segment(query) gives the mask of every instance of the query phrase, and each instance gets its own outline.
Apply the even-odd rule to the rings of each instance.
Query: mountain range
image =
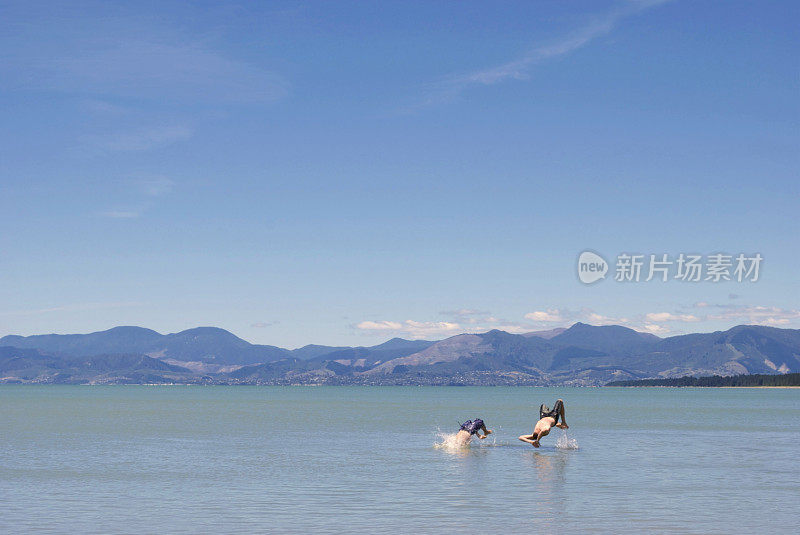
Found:
[[[0,383],[87,383],[318,384],[539,385],[600,385],[615,380],[711,375],[774,374],[800,372],[800,330],[740,324],[726,331],[691,334],[662,338],[618,325],[598,326],[576,323],[572,327],[520,334],[494,330],[478,334],[462,334],[438,341],[392,339],[376,346],[360,347],[309,345],[293,350],[273,346],[252,344],[221,328],[202,327],[165,335],[149,329],[124,326],[90,334],[11,336],[0,337]]]

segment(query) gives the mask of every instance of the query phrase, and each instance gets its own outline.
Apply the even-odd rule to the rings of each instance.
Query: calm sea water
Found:
[[[0,386],[0,533],[451,533],[457,530],[544,533],[795,533],[800,519],[800,389],[619,389],[347,387],[6,386]],[[557,397],[565,399],[569,438],[578,449],[556,448],[563,432],[555,429],[538,450],[515,439],[531,432],[540,402],[552,405]],[[444,433],[455,432],[459,421],[481,417],[496,434],[471,448],[454,451],[434,447]]]

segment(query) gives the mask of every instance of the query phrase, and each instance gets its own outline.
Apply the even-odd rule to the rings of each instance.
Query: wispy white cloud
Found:
[[[582,319],[587,322],[594,325],[618,325],[631,326],[632,321],[624,317],[615,317],[603,315],[589,310],[582,310]]]
[[[485,332],[493,329],[497,329],[512,333],[523,333],[532,330],[534,326],[529,322],[519,322],[496,317],[489,311],[465,308],[456,310],[446,311],[439,312],[442,316],[447,316],[451,323],[461,325],[464,333],[476,333]]]
[[[142,191],[146,195],[150,197],[160,197],[166,195],[171,192],[175,184],[174,181],[164,176],[153,176],[155,177],[136,179],[134,182]]]
[[[269,322],[257,322],[250,325],[251,327],[256,328],[265,328],[273,326],[277,324],[279,322],[271,321]]]
[[[65,31],[59,50],[20,46],[9,52],[14,54],[14,62],[0,62],[0,72],[6,76],[6,85],[20,90],[31,87],[97,99],[132,99],[182,104],[230,104],[267,103],[288,95],[289,83],[284,77],[252,63],[232,58],[210,47],[207,43],[188,38],[177,31],[163,30],[154,34],[150,26],[134,36],[135,30],[119,20],[115,22],[124,27],[121,35],[114,35],[110,24],[105,34],[88,39],[78,39]],[[40,31],[59,34],[62,28],[43,26]]]
[[[131,111],[128,108],[99,99],[86,99],[81,102],[81,107],[85,110],[94,114],[104,116],[110,116],[117,117],[125,115]]]
[[[525,319],[531,321],[536,328],[562,326],[568,326],[575,322],[581,321],[597,325],[626,324],[630,323],[629,318],[607,316],[598,313],[588,308],[583,308],[579,310],[571,310],[564,308],[549,308],[545,310],[539,310],[530,312],[524,315]]]
[[[710,305],[721,310],[711,313],[706,317],[710,320],[741,322],[743,321],[749,324],[777,326],[783,326],[800,321],[800,310],[768,306],[732,305],[722,306]]]
[[[460,324],[452,322],[430,322],[424,321],[406,320],[402,322],[394,321],[380,320],[378,321],[365,321],[358,323],[355,327],[360,330],[369,331],[374,331],[391,332],[397,335],[408,336],[412,338],[439,337],[454,335],[465,331]]]
[[[131,209],[127,210],[110,210],[102,211],[98,213],[99,216],[104,217],[115,219],[132,219],[137,218],[141,216],[144,210],[142,209]]]
[[[670,329],[664,326],[656,324],[650,323],[646,323],[638,330],[659,336],[662,336],[669,333]]]
[[[667,312],[660,312],[656,313],[648,313],[645,315],[645,319],[650,322],[665,322],[669,321],[674,322],[698,322],[702,320],[698,317],[691,314],[675,314]]]
[[[130,204],[122,203],[122,207],[117,207],[98,212],[97,215],[114,219],[134,219],[142,216],[159,202],[160,198],[167,196],[175,186],[175,181],[163,175],[149,175],[144,176],[137,176],[121,181],[128,197],[132,200]]]
[[[257,106],[271,103],[288,95],[291,85],[286,78],[275,72],[264,56],[230,46],[229,42],[215,38],[217,30],[198,32],[171,17],[153,17],[139,9],[108,5],[90,11],[68,5],[32,5],[13,11],[0,32],[0,83],[5,91],[45,95],[44,100],[67,98],[70,105],[78,105],[83,113],[78,121],[74,121],[70,135],[77,143],[70,150],[77,158],[102,157],[118,153],[138,153],[165,148],[191,139],[194,134],[193,125],[198,112],[219,115],[226,106]],[[119,219],[135,219],[149,208],[123,202],[119,206],[99,212],[100,216]],[[146,196],[157,197],[167,194],[169,186],[152,184]]]
[[[661,334],[672,331],[663,323],[684,323],[717,324],[721,322],[729,326],[742,323],[780,327],[785,327],[793,325],[800,325],[800,310],[794,309],[786,309],[772,306],[750,305],[740,305],[728,303],[710,303],[702,301],[693,303],[692,307],[704,312],[700,314],[672,313],[666,312],[648,313],[644,315],[642,329],[655,334]]]
[[[137,152],[166,147],[177,142],[189,139],[193,134],[193,130],[187,126],[169,125],[144,128],[125,132],[119,132],[102,136],[94,136],[87,139],[91,144],[106,151],[123,152]]]
[[[416,338],[422,338],[432,336],[447,336],[459,333],[462,328],[458,323],[446,322],[428,322],[422,321],[406,320],[404,323],[405,332]]]
[[[783,318],[769,317],[763,320],[763,324],[769,326],[785,326],[791,324],[791,319],[783,317]]]
[[[140,306],[144,304],[140,302],[121,301],[123,302],[98,302],[76,303],[36,309],[4,311],[0,312],[1,316],[31,316],[62,312],[72,312],[98,310],[119,308]]]
[[[363,330],[396,330],[398,331],[402,329],[403,325],[399,322],[380,320],[382,321],[363,321],[357,324],[356,328]]]
[[[481,316],[485,316],[490,315],[490,312],[473,309],[464,308],[462,309],[441,311],[440,314],[446,316],[456,317],[463,318],[473,318]]]
[[[561,323],[568,321],[559,309],[549,309],[545,311],[535,311],[525,314],[524,318],[537,323]]]
[[[800,309],[785,308],[773,306],[742,304],[728,302],[722,303],[712,303],[700,301],[687,308],[698,309],[704,313],[698,317],[703,321],[718,321],[770,325],[787,325],[793,323],[800,324]],[[735,294],[731,294],[728,299],[736,299],[740,297]]]
[[[495,329],[507,332],[513,334],[522,334],[536,330],[532,326],[521,323],[498,323],[497,325],[493,325],[491,329]],[[475,332],[481,332],[480,330]]]
[[[495,85],[511,80],[524,80],[529,78],[531,70],[538,64],[569,54],[587,45],[598,38],[610,33],[625,18],[671,0],[627,0],[610,12],[599,15],[583,26],[550,43],[536,46],[531,48],[518,57],[498,65],[462,74],[453,75],[433,84],[422,102],[408,109],[411,110],[451,101],[470,87]]]

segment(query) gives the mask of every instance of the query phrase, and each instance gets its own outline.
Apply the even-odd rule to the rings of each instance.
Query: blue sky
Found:
[[[310,343],[367,345],[395,336],[433,338],[497,328],[521,332],[585,322],[618,323],[663,335],[720,329],[744,322],[800,328],[798,225],[798,27],[800,8],[796,2],[618,1],[600,2],[324,2],[182,3],[168,2],[72,3],[0,2],[0,88],[2,123],[0,134],[0,334],[91,332],[119,325],[140,325],[168,333],[200,325],[219,325],[252,342],[294,347]],[[760,253],[764,258],[758,282],[614,282],[613,263],[619,253],[666,254]],[[577,281],[576,257],[589,248],[612,263],[611,277],[589,286]]]

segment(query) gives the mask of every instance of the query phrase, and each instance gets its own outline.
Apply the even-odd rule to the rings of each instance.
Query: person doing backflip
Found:
[[[549,434],[550,430],[553,426],[563,429],[568,429],[565,419],[565,413],[564,404],[562,399],[558,399],[551,410],[544,404],[540,405],[539,419],[535,426],[533,433],[530,435],[524,435],[517,437],[522,441],[530,444],[537,448],[540,446],[539,442],[541,438]],[[558,422],[560,417],[561,423]]]

